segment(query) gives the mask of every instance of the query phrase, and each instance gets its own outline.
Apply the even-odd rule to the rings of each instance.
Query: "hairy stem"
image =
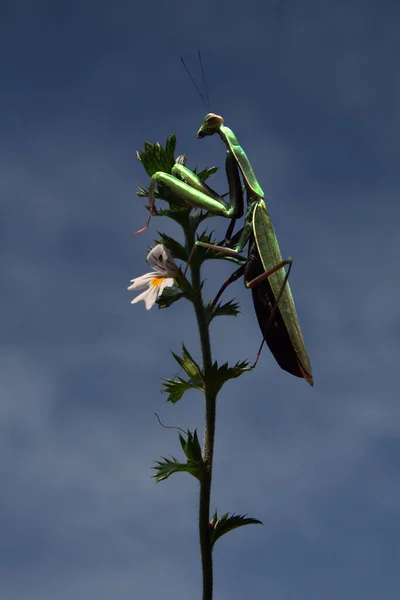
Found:
[[[203,600],[212,600],[213,590],[213,573],[212,550],[210,542],[209,526],[210,518],[210,503],[214,446],[216,411],[216,395],[210,392],[206,382],[205,393],[205,423],[203,449],[203,457],[205,468],[205,472],[200,482],[199,517],[199,537],[202,563],[203,583]],[[190,263],[192,286],[195,291],[194,306],[200,337],[204,377],[205,381],[209,381],[209,374],[212,364],[211,348],[208,323],[206,318],[201,290],[201,284],[200,267],[195,259]],[[186,232],[186,246],[189,251],[194,247],[194,235]]]

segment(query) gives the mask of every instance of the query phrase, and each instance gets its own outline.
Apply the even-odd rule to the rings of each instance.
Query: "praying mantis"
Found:
[[[292,259],[283,260],[273,225],[264,200],[264,193],[258,182],[246,153],[239,143],[233,131],[225,125],[222,117],[214,113],[208,113],[197,133],[198,138],[215,135],[219,135],[226,148],[226,170],[229,187],[229,200],[225,199],[200,180],[193,172],[180,164],[175,164],[171,173],[157,172],[152,176],[149,189],[149,216],[146,226],[136,233],[143,231],[148,227],[154,207],[155,183],[161,183],[189,205],[232,220],[226,235],[226,243],[229,244],[235,221],[244,215],[243,194],[240,178],[241,174],[247,195],[248,204],[243,228],[235,237],[236,242],[233,247],[217,246],[200,242],[195,243],[230,256],[241,265],[222,286],[214,301],[213,306],[229,283],[244,275],[245,286],[252,290],[254,306],[263,337],[281,368],[298,377],[303,378],[312,386],[313,382],[311,366],[305,346],[288,278]],[[249,246],[247,259],[239,255],[248,242]],[[283,268],[289,264],[288,272]]]

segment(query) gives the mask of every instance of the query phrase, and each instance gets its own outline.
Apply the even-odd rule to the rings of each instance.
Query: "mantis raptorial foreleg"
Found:
[[[209,211],[216,215],[231,219],[235,219],[240,218],[243,214],[243,197],[237,186],[241,186],[238,174],[232,176],[228,175],[229,191],[229,200],[225,199],[226,194],[220,195],[205,183],[191,170],[180,164],[175,164],[172,169],[171,174],[165,173],[161,171],[154,173],[151,179],[149,189],[149,216],[145,227],[137,231],[136,234],[143,232],[148,228],[155,205],[154,197],[156,184],[161,184],[178,197],[183,202],[192,207]],[[227,173],[232,171],[230,164],[234,159],[229,153],[226,157],[226,167]],[[228,229],[227,235],[232,233],[233,225],[232,223]]]

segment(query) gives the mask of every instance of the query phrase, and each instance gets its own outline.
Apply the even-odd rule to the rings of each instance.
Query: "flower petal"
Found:
[[[159,264],[165,263],[168,259],[168,255],[167,250],[163,244],[158,244],[149,252],[146,260],[152,269],[157,270]]]
[[[131,291],[142,289],[147,286],[149,287],[130,302],[133,304],[143,300],[148,311],[155,303],[158,297],[166,287],[172,287],[175,283],[175,276],[178,275],[179,271],[172,258],[170,251],[162,244],[158,244],[148,254],[147,259],[150,266],[154,269],[152,273],[147,273],[137,278],[131,280],[131,284],[127,289]]]
[[[167,287],[173,287],[175,283],[175,282],[174,278],[164,278],[158,288],[158,293],[159,297],[161,295],[163,290]]]
[[[134,304],[140,301],[145,301],[146,298],[150,290],[148,289],[147,289],[136,297],[131,301],[131,304]]]
[[[144,299],[145,303],[146,310],[150,310],[155,303],[158,295],[158,287],[151,287],[148,291],[147,295]]]
[[[158,244],[151,250],[147,257],[148,265],[157,272],[162,274],[169,275],[173,275],[178,273],[178,269],[175,263],[169,250],[162,244]]]
[[[131,280],[131,285],[127,289],[131,291],[141,289],[149,285],[151,281],[154,276],[154,272],[150,272],[152,273],[147,273],[137,278]]]

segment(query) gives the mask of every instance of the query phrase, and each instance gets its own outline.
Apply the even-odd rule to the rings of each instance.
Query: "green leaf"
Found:
[[[205,220],[209,214],[209,211],[195,210],[194,210],[190,213],[188,222],[192,232],[196,231],[201,222]],[[215,214],[212,216],[216,216]]]
[[[149,193],[149,188],[145,188],[141,186],[138,186],[138,191],[136,192],[137,196],[142,197],[147,197],[148,199]],[[146,208],[149,208],[147,204]]]
[[[168,379],[164,380],[163,387],[163,391],[167,392],[169,395],[166,402],[176,403],[180,400],[185,392],[190,389],[196,389],[200,391],[204,391],[204,386],[200,387],[191,382],[185,380],[179,377],[175,379]]]
[[[184,435],[180,434],[179,435],[181,446],[188,460],[184,463],[179,462],[176,458],[172,457],[169,459],[162,457],[163,461],[156,461],[156,466],[152,468],[156,470],[155,478],[157,482],[164,480],[174,473],[179,472],[187,472],[200,480],[204,472],[204,464],[202,456],[202,453],[196,429],[193,434],[188,430]]]
[[[189,461],[186,463],[181,463],[175,458],[171,456],[171,460],[164,457],[160,457],[164,460],[162,461],[156,461],[156,466],[152,468],[157,472],[153,476],[156,480],[157,483],[165,480],[173,474],[179,472],[187,472],[199,480],[201,476],[200,470],[201,472],[200,466],[196,464]]]
[[[207,227],[204,231],[197,236],[197,241],[202,241],[200,242],[215,244],[216,242],[215,238],[213,238],[214,230],[211,230],[210,233],[207,233]]]
[[[144,150],[135,152],[138,159],[143,165],[147,174],[151,177],[156,171],[162,171],[166,173],[170,173],[175,162],[174,155],[176,144],[176,137],[174,133],[168,140],[167,138],[165,149],[158,143],[153,144],[148,142],[144,142]]]
[[[251,524],[263,524],[259,519],[249,518],[245,515],[239,515],[232,513],[229,517],[229,513],[226,513],[218,518],[217,512],[216,510],[210,522],[210,538],[211,546],[213,546],[218,539],[228,532],[243,526]]]
[[[184,204],[175,205],[172,201],[170,204],[170,208],[158,209],[157,208],[157,212],[153,212],[152,217],[166,217],[170,218],[176,222],[180,225],[185,229],[188,227],[189,221],[190,211],[191,209],[188,205]],[[155,198],[165,200],[166,198],[155,192]],[[140,188],[146,192],[144,195],[148,198],[148,188]],[[149,205],[144,205],[145,209],[149,210]],[[141,195],[138,192],[137,195]]]
[[[176,145],[176,138],[175,134],[173,134],[166,140],[165,155],[167,164],[170,165],[172,162],[172,165],[176,162],[174,157]]]
[[[180,366],[186,373],[189,377],[191,382],[202,389],[204,389],[204,385],[203,378],[201,370],[197,364],[193,359],[183,344],[182,345],[182,358],[172,352],[173,356]]]
[[[193,434],[188,430],[187,430],[186,434],[187,438],[186,441],[182,434],[179,434],[180,442],[183,450],[188,460],[199,464],[203,464],[202,453],[201,447],[198,438],[196,429]]]
[[[232,300],[225,303],[219,303],[211,310],[211,303],[206,303],[204,308],[205,308],[206,317],[209,324],[215,317],[224,316],[237,316],[240,312],[240,305]]]
[[[207,384],[212,387],[212,393],[217,394],[223,385],[227,381],[238,377],[245,373],[250,371],[254,368],[248,361],[244,361],[236,363],[233,367],[229,367],[227,362],[220,367],[219,366],[216,360],[212,366],[211,370]]]
[[[194,251],[192,255],[191,262],[200,265],[214,254],[215,254],[214,250],[204,247],[200,245],[196,245]],[[205,229],[204,232],[196,236],[196,242],[200,242],[209,244],[215,242],[212,238],[213,232],[207,234]],[[199,214],[192,213],[189,218],[189,224],[194,233],[200,223]]]
[[[215,166],[211,167],[207,167],[198,173],[196,168],[195,170],[194,168],[193,172],[196,173],[199,178],[200,179],[204,182],[211,176],[216,173],[219,169],[219,167]]]
[[[179,204],[170,202],[170,208],[159,211],[160,216],[165,216],[172,219],[177,223],[184,229],[188,227],[190,215],[191,207],[184,203]]]
[[[170,307],[171,305],[185,296],[185,293],[181,291],[178,288],[174,287],[172,288],[164,288],[164,289],[160,297],[157,298],[156,302],[159,308],[160,309],[164,309]]]
[[[158,142],[154,144],[147,142],[144,143],[144,150],[136,152],[137,158],[143,165],[147,173],[151,178],[154,173],[161,171],[170,175],[175,162],[174,154],[176,145],[176,136],[172,135],[167,141],[164,149]],[[165,186],[157,183],[155,194],[155,198],[163,199],[173,205],[180,207],[187,207],[186,203],[178,196]],[[137,194],[141,197],[148,197],[149,192],[149,188],[139,186]],[[184,164],[186,157],[182,155],[177,159],[180,164]]]

